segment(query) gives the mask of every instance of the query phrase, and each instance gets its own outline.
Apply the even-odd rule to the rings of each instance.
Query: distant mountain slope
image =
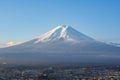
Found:
[[[112,45],[118,47],[120,47],[120,43],[115,42],[117,43],[113,42],[107,42],[107,44]]]

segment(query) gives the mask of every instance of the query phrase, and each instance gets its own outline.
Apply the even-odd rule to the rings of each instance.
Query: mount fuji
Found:
[[[96,62],[113,61],[120,60],[120,47],[117,47],[110,45],[104,43],[96,40],[88,36],[87,36],[80,32],[72,28],[71,26],[61,25],[62,26],[58,26],[50,31],[44,34],[37,38],[31,40],[14,46],[3,48],[0,49],[0,54],[1,62],[7,62],[12,63],[16,62],[23,63],[32,63],[32,62],[44,63],[65,62]]]

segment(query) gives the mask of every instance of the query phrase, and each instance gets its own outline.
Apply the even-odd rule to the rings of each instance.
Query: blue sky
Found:
[[[16,42],[22,42],[35,38],[48,31],[52,29],[56,26],[64,24],[65,25],[70,25],[74,28],[81,32],[98,40],[107,41],[120,41],[120,0],[0,0],[0,43],[6,43],[11,41]]]

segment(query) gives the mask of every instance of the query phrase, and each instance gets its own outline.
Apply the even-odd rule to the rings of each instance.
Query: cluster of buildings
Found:
[[[90,65],[83,66],[79,65],[59,66],[55,65],[57,66],[41,66],[43,67],[39,66],[35,67],[34,65],[34,67],[30,66],[22,66],[6,67],[0,66],[0,80],[120,80],[120,69],[119,65],[113,65],[115,66],[107,65],[100,65],[88,66]]]

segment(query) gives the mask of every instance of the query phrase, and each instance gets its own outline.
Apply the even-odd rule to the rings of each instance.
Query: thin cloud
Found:
[[[0,48],[6,47],[6,44],[4,43],[0,43]]]
[[[5,43],[0,43],[0,48],[8,47],[16,45],[21,44],[21,42],[11,42],[13,41]]]
[[[12,46],[17,45],[21,43],[22,42],[9,42],[5,44],[9,47],[10,46]]]

